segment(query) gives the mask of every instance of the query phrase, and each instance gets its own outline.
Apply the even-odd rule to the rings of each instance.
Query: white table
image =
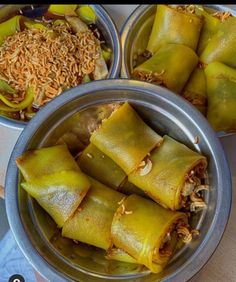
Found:
[[[212,282],[219,281],[236,282],[236,208],[236,194],[233,192],[233,202],[231,214],[229,222],[222,240],[219,246],[214,254],[202,271],[193,278],[192,281],[197,281]],[[0,185],[4,186],[5,176],[8,161],[12,150],[17,139],[21,132],[20,130],[11,129],[0,125]],[[225,137],[220,140],[223,146],[229,162],[231,170],[233,183],[233,188],[236,189],[236,135]],[[103,5],[111,15],[116,23],[119,30],[128,16],[138,5]],[[236,9],[236,5],[229,5],[234,6]]]

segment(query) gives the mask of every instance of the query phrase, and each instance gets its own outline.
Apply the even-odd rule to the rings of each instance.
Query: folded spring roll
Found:
[[[150,151],[162,142],[162,137],[160,136],[147,125],[144,122],[130,105],[126,102],[111,114],[111,115],[108,119],[103,121],[102,125],[91,135],[90,142],[115,162],[128,174],[132,171],[137,168],[140,163]]]
[[[124,195],[106,186],[91,178],[88,178],[92,184],[90,190],[81,204],[72,217],[67,220],[62,229],[62,236],[66,237],[86,243],[106,250],[111,247],[112,243],[111,238],[111,225],[114,214],[117,209],[119,205],[118,203],[123,199]]]
[[[45,175],[50,174],[61,171],[69,170],[80,171],[79,167],[75,161],[65,145],[58,145],[55,146],[33,150],[29,150],[27,151],[19,157],[16,158],[17,165],[26,181],[40,177]]]
[[[194,14],[190,13],[186,11],[180,11],[174,8],[172,8],[166,5],[157,5],[156,15],[150,37],[148,42],[147,49],[149,51],[153,54],[161,47],[169,43],[183,44],[194,50],[196,50],[202,26],[203,23],[201,18]]]
[[[211,62],[218,61],[227,65],[231,67],[236,68],[236,50],[235,46],[236,42],[236,19],[235,17],[231,17],[221,23],[217,33],[213,36],[202,52],[200,56],[200,61],[204,63],[205,64],[210,64]]]
[[[90,183],[88,179],[82,172],[68,170],[66,171],[61,171],[50,174],[44,175],[37,178],[32,179],[26,182],[21,183],[22,186],[44,209],[52,217],[59,227],[62,227],[66,221],[75,211],[78,207],[88,191],[90,186]]]
[[[219,62],[213,62],[206,67],[205,71],[207,83],[208,108],[207,111],[207,118],[210,123],[215,130],[216,131],[221,131],[230,132],[236,130],[236,70],[225,65]]]
[[[122,201],[114,216],[111,229],[112,239],[113,242],[116,247],[124,251],[139,263],[143,264],[153,272],[160,272],[165,264],[169,261],[173,253],[178,240],[177,234],[181,232],[180,230],[184,228],[188,237],[191,241],[191,235],[187,228],[188,226],[188,220],[186,214],[181,212],[174,212],[163,208],[150,200],[141,197],[137,195],[131,195]],[[114,257],[118,257],[116,253]]]
[[[198,58],[194,51],[188,47],[184,45],[178,44],[167,44],[162,47],[149,59],[134,69],[132,76],[137,79],[146,81],[151,82],[162,85],[175,92],[180,93],[195,67],[196,67],[198,62]]]
[[[191,75],[186,85],[185,85],[184,89],[182,93],[183,97],[191,103],[204,115],[206,114],[206,104],[207,100],[206,87],[206,80],[204,70],[199,68],[196,68]]]
[[[197,54],[200,55],[206,46],[214,35],[218,30],[220,23],[220,19],[217,18],[210,13],[209,13],[205,10],[203,6],[199,5],[195,5],[195,14],[199,16],[203,17],[204,21],[203,20],[203,25],[200,36],[197,49]]]
[[[165,134],[164,140],[161,146],[152,151],[149,159],[147,159],[146,166],[138,169],[130,174],[129,173],[128,180],[144,191],[155,201],[163,206],[172,210],[178,210],[183,207],[186,201],[185,190],[190,181],[191,183],[196,181],[196,185],[202,184],[197,180],[198,173],[202,173],[205,169],[207,164],[206,158],[190,149],[186,146],[166,135]],[[190,176],[195,178],[190,180]]]
[[[114,161],[102,152],[94,145],[91,142],[84,150],[78,159],[78,163],[80,167],[83,172],[111,188],[117,189],[124,181],[126,177],[125,173]]]

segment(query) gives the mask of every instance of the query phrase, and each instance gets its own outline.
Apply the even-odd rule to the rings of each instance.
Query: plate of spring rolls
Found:
[[[65,143],[39,149],[27,151],[16,159],[16,163],[22,175],[21,186],[51,217],[57,227],[60,237],[72,239],[74,244],[86,244],[90,247],[100,248],[105,253],[103,258],[141,266],[154,273],[162,271],[174,254],[182,245],[190,243],[199,234],[199,230],[192,228],[189,221],[192,213],[199,212],[206,208],[203,191],[208,191],[209,186],[206,182],[207,174],[207,158],[167,135],[161,136],[153,130],[145,123],[128,102],[119,105],[112,113],[91,135],[89,144],[73,158]]]
[[[221,136],[236,132],[236,95],[235,97],[236,87],[235,81],[236,75],[236,53],[235,49],[236,35],[235,31],[236,23],[235,12],[222,5],[208,5],[204,6],[198,5],[143,5],[136,9],[127,21],[123,28],[122,37],[124,54],[122,76],[145,81],[168,88],[188,101],[200,111],[205,116],[212,127]]]
[[[155,279],[169,279],[172,275],[185,278],[194,275],[188,268],[195,262],[197,252],[198,265],[203,265],[215,249],[223,230],[219,226],[225,227],[230,207],[230,182],[229,171],[220,144],[213,131],[203,117],[190,105],[167,89],[140,81],[116,79],[89,83],[70,90],[64,99],[62,95],[46,106],[29,124],[23,132],[13,150],[6,179],[6,198],[7,212],[10,224],[17,241],[23,252],[41,274],[50,279],[96,280],[103,279]],[[145,100],[140,100],[140,94],[146,95]],[[202,128],[194,121],[201,120]],[[183,106],[190,111],[192,115],[183,110]]]

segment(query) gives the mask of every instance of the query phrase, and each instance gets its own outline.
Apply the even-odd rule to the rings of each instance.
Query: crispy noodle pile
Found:
[[[60,94],[64,90],[75,86],[81,83],[83,76],[90,74],[94,71],[96,59],[101,55],[99,53],[100,43],[90,30],[82,33],[73,34],[69,23],[56,26],[51,25],[49,29],[26,29],[11,36],[7,37],[0,49],[0,78],[4,80],[12,87],[17,90],[17,94],[6,96],[9,100],[17,104],[24,99],[27,89],[29,85],[33,86],[35,94],[33,105],[36,109],[48,102],[52,99]]]

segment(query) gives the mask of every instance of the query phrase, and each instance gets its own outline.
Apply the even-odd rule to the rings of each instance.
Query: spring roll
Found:
[[[187,100],[193,105],[204,115],[206,114],[206,104],[207,100],[206,87],[206,80],[204,70],[199,68],[196,68],[191,75],[187,83],[184,88],[184,89],[182,93],[183,97]]]
[[[162,47],[149,59],[134,69],[132,75],[134,78],[162,85],[175,92],[180,93],[195,67],[196,67],[198,62],[198,58],[195,52],[187,46],[179,44],[167,44]]]
[[[157,273],[161,271],[165,265],[170,259],[173,253],[178,240],[176,234],[178,234],[180,229],[186,228],[187,231],[188,224],[187,215],[181,212],[174,212],[163,208],[152,201],[133,194],[124,199],[117,210],[114,216],[111,229],[112,241],[116,247],[124,251],[139,263],[143,264],[153,272]],[[191,237],[190,233],[187,234]]]
[[[147,125],[143,121],[131,106],[126,102],[111,114],[111,115],[108,119],[103,121],[102,125],[91,135],[90,142],[115,162],[128,174],[132,171],[137,168],[140,163],[150,151],[162,142],[162,138]]]
[[[124,171],[110,158],[102,152],[94,145],[91,142],[84,150],[78,159],[78,163],[80,167],[83,172],[109,187],[116,189],[125,181],[126,175]]]
[[[199,172],[201,175],[206,168],[207,162],[205,157],[195,152],[177,141],[166,135],[165,134],[163,144],[151,152],[150,158],[147,159],[146,166],[138,169],[130,174],[128,177],[129,181],[147,193],[152,199],[166,208],[173,210],[178,210],[183,207],[186,201],[185,192],[185,186],[188,186],[189,182],[196,182],[196,186],[201,185],[200,181],[197,176]],[[190,175],[193,179],[190,179]]]
[[[91,187],[85,198],[81,204],[72,217],[67,220],[62,229],[62,236],[66,237],[86,243],[106,250],[110,248],[112,244],[111,237],[111,225],[114,214],[117,209],[119,205],[118,203],[123,199],[124,195],[106,186],[91,178],[89,178],[91,183]]]
[[[59,227],[62,227],[66,221],[75,211],[78,207],[88,191],[90,186],[90,183],[88,179],[82,172],[74,171],[66,170],[68,171],[61,171],[41,176],[41,177],[29,180],[29,181],[21,183],[21,186],[28,192],[30,196],[34,198],[45,211],[52,217]]]
[[[161,47],[167,44],[171,43],[182,44],[187,46],[195,51],[197,47],[198,42],[203,22],[201,18],[194,14],[190,13],[186,11],[180,11],[174,8],[172,8],[166,5],[157,5],[156,15],[150,37],[148,42],[147,49],[149,51],[153,54]]]
[[[205,71],[207,83],[208,108],[207,111],[207,118],[210,123],[215,131],[220,131],[231,132],[236,130],[236,70],[219,62],[213,62],[206,67]]]
[[[220,21],[220,20],[211,14],[206,11],[203,6],[199,5],[195,5],[195,14],[199,16],[203,17],[204,21],[203,20],[203,25],[200,36],[197,49],[197,54],[200,55],[216,32],[217,32],[221,22]]]
[[[55,146],[33,150],[29,150],[20,156],[16,158],[16,163],[22,174],[25,180],[28,181],[32,179],[36,179],[41,176],[56,173],[54,172],[69,170],[80,171],[79,167],[74,159],[65,145],[58,145]]]
[[[213,36],[202,52],[200,56],[200,61],[205,64],[209,64],[215,61],[217,61],[227,65],[233,68],[236,68],[236,50],[235,46],[236,42],[236,19],[235,17],[231,17],[221,23],[217,33]]]

